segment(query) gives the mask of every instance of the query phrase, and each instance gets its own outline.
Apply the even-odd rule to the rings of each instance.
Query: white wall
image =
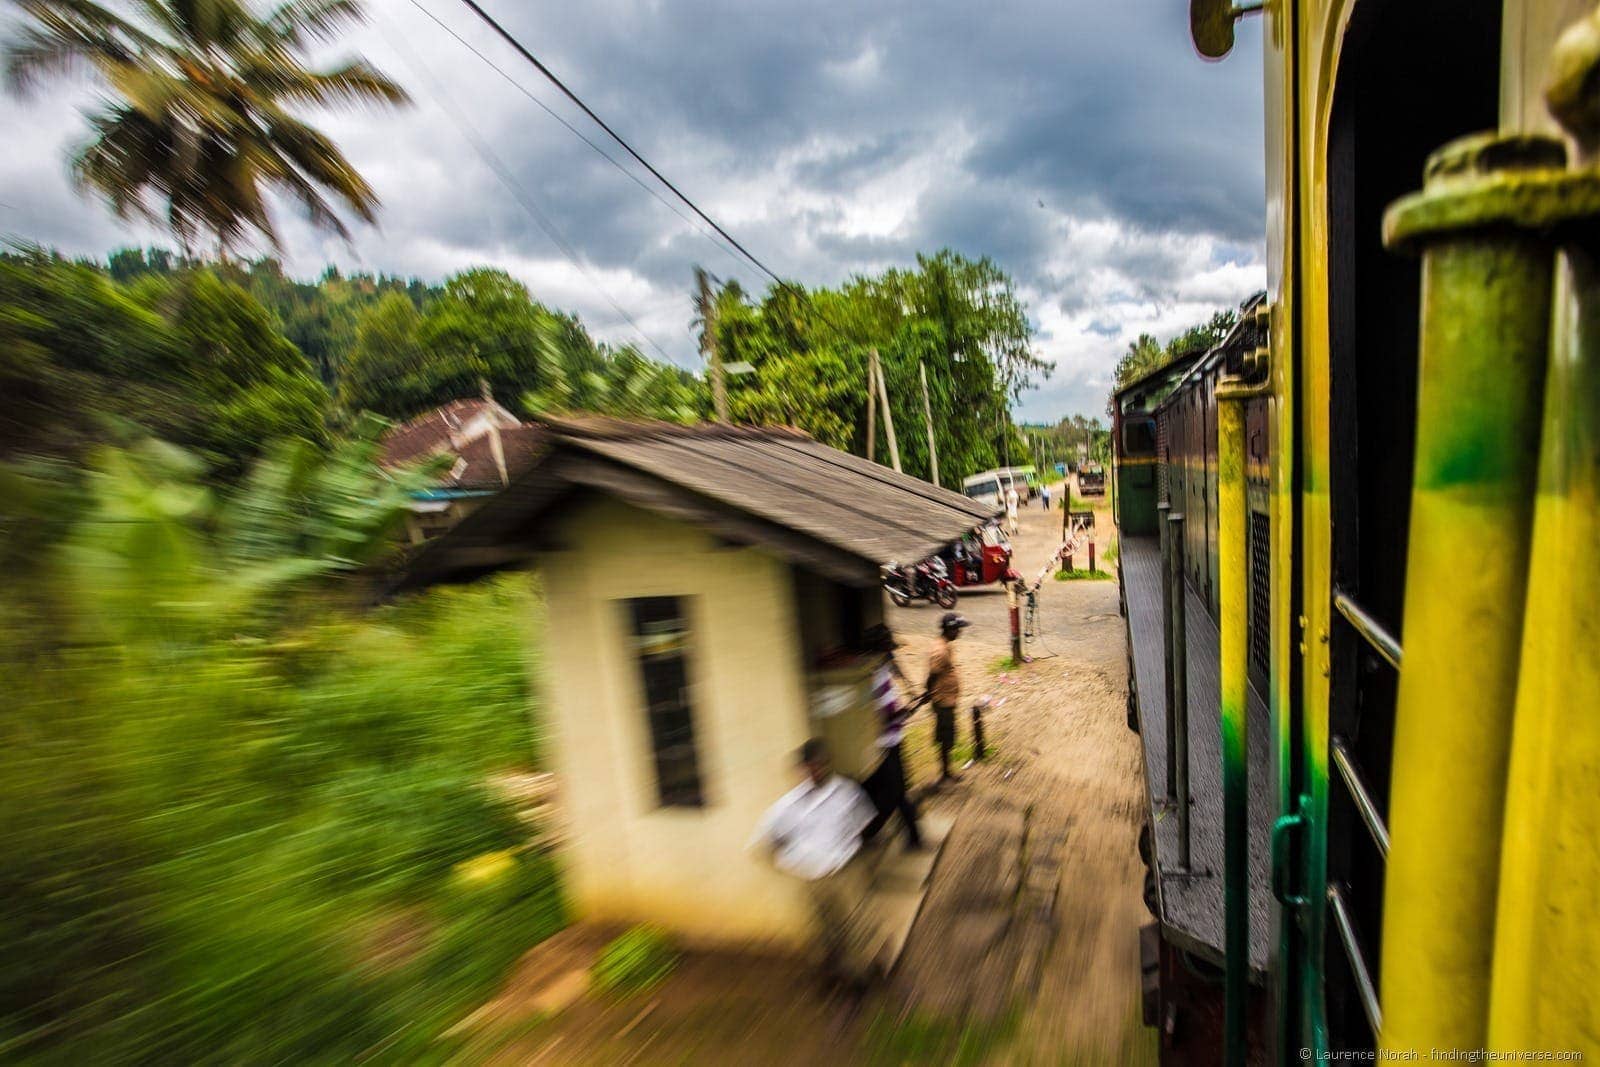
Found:
[[[797,944],[804,935],[806,914],[798,887],[745,847],[764,809],[795,783],[794,754],[808,732],[790,566],[758,550],[726,547],[694,529],[608,499],[593,499],[572,509],[555,532],[558,543],[579,547],[545,555],[539,560],[546,602],[543,712],[552,735],[550,747],[573,833],[564,861],[569,891],[580,916],[595,919],[656,922],[692,940],[723,942],[768,938]],[[700,808],[659,808],[640,676],[631,650],[626,598],[669,595],[687,597],[691,636],[689,667],[700,771],[706,803]]]

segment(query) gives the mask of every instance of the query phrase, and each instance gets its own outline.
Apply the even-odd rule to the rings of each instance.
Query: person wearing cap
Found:
[[[865,833],[866,838],[872,839],[896,811],[900,813],[907,837],[906,847],[910,850],[921,849],[921,841],[916,808],[910,797],[907,786],[902,747],[906,724],[916,707],[902,705],[896,681],[907,681],[893,653],[900,644],[886,626],[879,624],[868,628],[862,639],[863,650],[879,658],[872,675],[871,698],[880,723],[875,745],[881,757],[877,766],[863,783],[877,810],[877,816]]]
[[[940,619],[940,634],[930,649],[926,697],[933,704],[935,721],[934,737],[940,755],[941,782],[959,780],[950,770],[950,759],[956,736],[956,708],[960,698],[961,684],[951,645],[970,624],[963,616],[949,611]]]
[[[821,737],[807,740],[798,753],[798,763],[804,775],[800,784],[780,798],[763,816],[751,844],[766,850],[777,869],[803,882],[813,915],[814,928],[825,976],[858,993],[873,976],[881,940],[870,913],[864,907],[868,877],[861,858],[862,835],[877,814],[864,790],[852,779],[833,773],[828,745]]]

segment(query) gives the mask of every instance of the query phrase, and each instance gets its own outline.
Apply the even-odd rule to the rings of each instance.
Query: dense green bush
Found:
[[[406,1061],[442,1048],[437,1037],[485,996],[515,957],[564,923],[556,872],[491,784],[494,773],[537,766],[538,746],[527,693],[526,634],[533,590],[520,576],[363,612],[347,572],[389,525],[395,495],[360,466],[357,444],[330,456],[277,454],[226,500],[211,499],[181,455],[159,448],[107,455],[77,485],[48,487],[55,474],[9,472],[10,483],[54,538],[28,538],[16,596],[0,597],[0,685],[7,693],[0,749],[0,1056],[92,1063]]]

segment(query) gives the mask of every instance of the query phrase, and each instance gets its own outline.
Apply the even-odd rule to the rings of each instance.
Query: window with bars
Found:
[[[1252,510],[1249,514],[1248,540],[1249,552],[1249,649],[1250,679],[1260,693],[1266,695],[1270,670],[1270,618],[1271,604],[1270,571],[1271,561],[1269,516],[1263,512]]]
[[[628,617],[631,624],[634,652],[640,673],[654,761],[659,803],[665,807],[701,807],[704,803],[688,677],[689,632],[684,597],[651,597],[626,600]]]

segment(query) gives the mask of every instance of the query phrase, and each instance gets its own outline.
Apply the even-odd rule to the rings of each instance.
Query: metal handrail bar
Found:
[[[1333,600],[1333,605],[1361,636],[1366,639],[1385,661],[1397,670],[1401,667],[1402,648],[1398,640],[1392,635],[1371,615],[1347,594],[1336,590]]]
[[[1333,759],[1363,821],[1383,857],[1387,859],[1390,847],[1389,833],[1384,819],[1357,770],[1355,759],[1344,738],[1335,736],[1331,744]]]
[[[1328,884],[1327,896],[1339,935],[1353,974],[1364,1013],[1374,1035],[1381,1033],[1382,1013],[1377,993],[1364,957],[1356,940],[1354,925],[1342,892],[1336,884]]]

